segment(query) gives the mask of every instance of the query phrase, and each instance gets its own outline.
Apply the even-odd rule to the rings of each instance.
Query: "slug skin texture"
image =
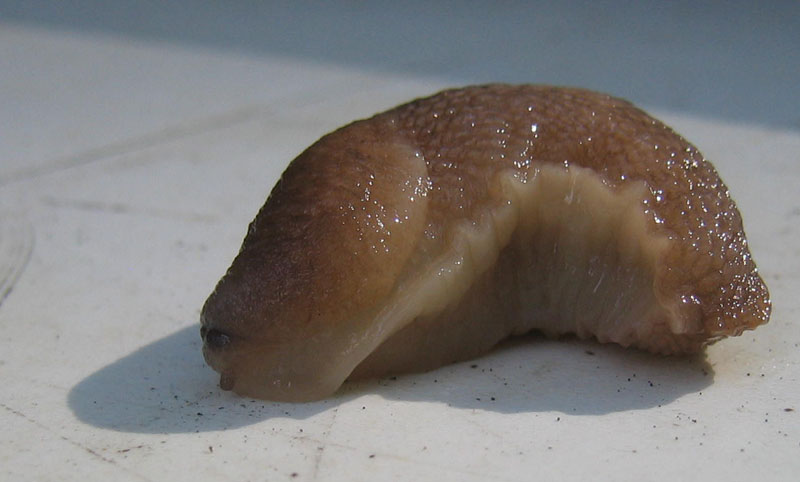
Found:
[[[536,330],[553,337],[570,334],[663,354],[694,353],[716,340],[768,322],[771,306],[768,291],[749,252],[739,212],[712,164],[693,146],[669,128],[626,101],[586,90],[543,86],[486,85],[445,91],[348,125],[325,136],[292,161],[250,226],[238,255],[203,307],[201,318],[204,358],[220,375],[220,387],[250,397],[282,401],[309,401],[332,395],[345,380],[427,370],[484,353],[504,338]]]

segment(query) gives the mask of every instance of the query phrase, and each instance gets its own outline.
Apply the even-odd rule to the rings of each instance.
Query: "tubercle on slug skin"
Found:
[[[706,343],[768,321],[770,310],[769,294],[752,261],[736,206],[713,167],[689,142],[627,102],[584,90],[537,86],[491,85],[446,91],[353,123],[322,138],[291,163],[252,224],[238,256],[203,308],[203,326],[232,335],[225,350],[203,349],[209,364],[222,373],[221,385],[242,394],[271,399],[306,400],[328,396],[349,376],[376,376],[411,370],[423,370],[481,353],[506,336],[536,329],[555,335],[568,332],[663,353],[695,352]]]

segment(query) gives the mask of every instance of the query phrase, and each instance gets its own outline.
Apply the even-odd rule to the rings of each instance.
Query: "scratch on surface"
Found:
[[[5,404],[0,401],[0,407],[10,413],[19,417],[43,430],[54,435],[63,441],[68,443],[84,451],[94,458],[109,464],[127,473],[147,482],[152,482],[150,479],[119,464],[115,461],[106,457],[94,450],[77,441],[71,439],[54,431],[45,425],[30,417],[24,413]]]
[[[325,101],[338,90],[336,84],[331,84],[324,91],[324,95],[316,95],[317,91],[310,92],[304,89],[266,104],[247,106],[196,120],[169,126],[162,129],[85,150],[76,154],[50,160],[42,164],[16,170],[0,175],[0,187],[21,181],[104,160],[116,156],[120,156],[149,149],[169,142],[210,133],[242,124],[261,118],[265,118],[290,106],[298,108]],[[340,85],[348,91],[351,83],[344,81]]]
[[[121,203],[109,203],[101,201],[86,200],[64,199],[55,198],[48,196],[42,199],[45,205],[50,207],[71,209],[90,212],[97,212],[115,214],[144,215],[160,218],[175,219],[191,222],[200,222],[207,223],[214,222],[217,218],[212,215],[201,213],[162,209],[132,206]]]
[[[124,449],[120,449],[115,452],[119,453],[126,453],[136,449],[141,449],[145,447],[145,445],[143,444],[138,444],[140,445],[129,447]],[[211,449],[211,446],[208,447]]]
[[[42,165],[34,165],[30,167],[13,171],[0,177],[0,186],[60,171],[74,167],[99,161],[113,156],[117,156],[139,151],[182,138],[200,135],[250,121],[269,112],[268,108],[264,106],[253,106],[214,116],[198,121],[170,127],[137,137],[122,140],[118,142],[90,149],[75,155],[53,160]]]
[[[291,439],[315,444],[319,447],[318,453],[323,452],[325,447],[334,447],[364,454],[376,457],[369,457],[385,459],[417,466],[421,466],[440,470],[450,473],[460,475],[467,475],[479,478],[483,480],[491,480],[501,482],[513,482],[521,479],[508,478],[492,474],[481,473],[469,470],[455,468],[439,464],[423,461],[417,458],[411,458],[384,452],[367,451],[353,446],[335,442],[331,442],[327,440],[327,436],[320,439],[314,437],[304,436],[292,436]],[[315,480],[318,474],[317,470],[319,466],[321,454],[316,457],[314,470],[311,480]]]
[[[32,254],[34,243],[34,234],[32,226],[24,219],[6,214],[0,216],[0,307],[10,294],[16,283],[27,266]]]
[[[38,385],[38,386],[42,387],[55,389],[62,392],[67,392],[71,388],[64,386],[62,386],[46,380],[33,376],[26,376],[22,377],[14,377],[16,380],[23,381],[26,383]],[[13,377],[13,375],[9,375],[9,378]]]
[[[311,480],[317,480],[322,459],[326,448],[329,444],[328,440],[329,440],[332,429],[336,421],[338,413],[337,409],[332,410],[332,416],[330,421],[322,434],[323,436],[320,442],[320,447],[315,454],[314,467],[313,467]]]
[[[477,422],[464,414],[456,412],[453,415],[463,422],[473,426],[477,428],[484,435],[489,435],[493,437],[496,441],[505,441],[506,437],[488,428],[482,424]]]

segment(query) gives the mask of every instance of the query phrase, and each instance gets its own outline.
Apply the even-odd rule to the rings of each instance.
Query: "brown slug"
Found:
[[[444,91],[350,124],[323,137],[292,161],[250,226],[239,253],[203,307],[201,318],[204,359],[221,374],[220,387],[243,395],[271,400],[308,401],[332,395],[346,379],[426,370],[482,354],[506,337],[537,330],[551,336],[571,334],[664,354],[694,353],[709,343],[768,322],[771,306],[768,291],[750,255],[738,209],[714,168],[696,148],[659,121],[624,100],[581,89],[526,85],[486,85]]]

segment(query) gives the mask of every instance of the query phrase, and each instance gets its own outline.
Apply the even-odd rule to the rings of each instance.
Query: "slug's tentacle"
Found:
[[[204,307],[202,318],[206,360],[223,375],[221,383],[239,393],[270,399],[307,400],[331,394],[345,379],[427,369],[481,354],[505,337],[536,329],[551,335],[570,333],[665,354],[697,351],[707,343],[768,321],[770,310],[769,294],[750,256],[738,211],[714,169],[695,148],[667,127],[625,101],[584,90],[534,86],[495,85],[445,91],[345,127],[321,139],[293,161],[252,224],[239,255]]]

